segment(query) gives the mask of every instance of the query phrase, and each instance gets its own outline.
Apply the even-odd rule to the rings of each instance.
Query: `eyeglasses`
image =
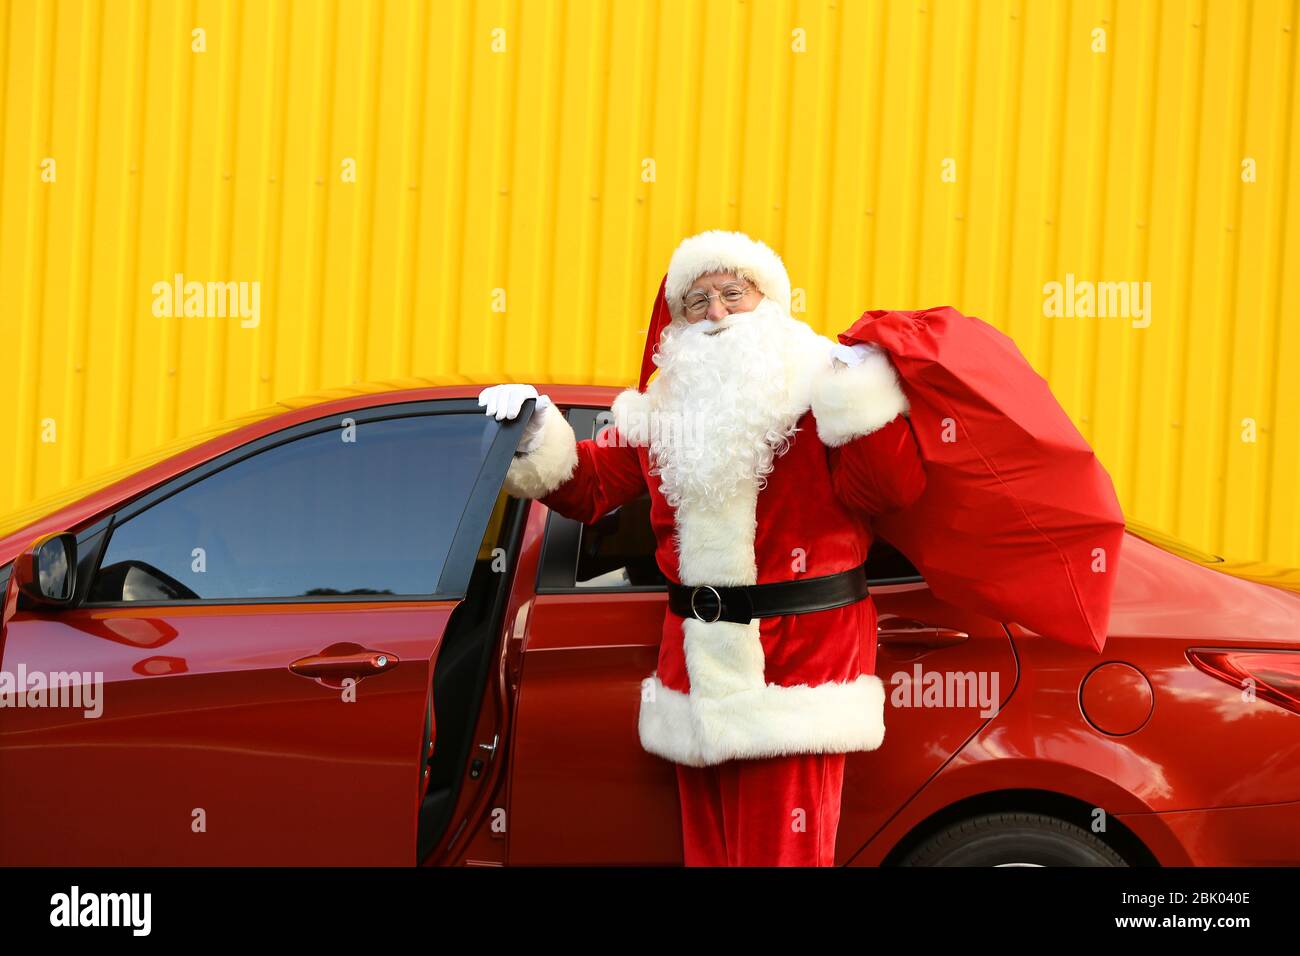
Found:
[[[726,306],[731,307],[740,303],[749,292],[754,291],[751,287],[739,284],[728,284],[720,292],[708,295],[701,291],[687,296],[685,300],[685,309],[688,314],[697,317],[705,314],[713,298],[720,297]]]

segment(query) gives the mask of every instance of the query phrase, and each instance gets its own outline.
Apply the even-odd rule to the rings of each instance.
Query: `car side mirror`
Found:
[[[34,542],[15,561],[14,570],[18,592],[35,605],[53,608],[70,606],[76,593],[76,537],[71,532],[47,534]]]

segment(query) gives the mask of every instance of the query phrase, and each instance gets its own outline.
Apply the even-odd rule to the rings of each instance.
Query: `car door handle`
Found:
[[[365,648],[355,643],[340,643],[326,648],[318,654],[298,659],[289,665],[290,671],[301,676],[319,679],[334,679],[370,676],[392,670],[400,661],[391,653]]]
[[[915,647],[941,648],[958,644],[969,639],[969,634],[953,628],[929,625],[913,619],[894,617],[878,623],[877,631],[879,640],[889,645]]]

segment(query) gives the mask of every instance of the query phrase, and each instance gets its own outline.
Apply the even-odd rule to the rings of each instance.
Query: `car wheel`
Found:
[[[1053,817],[1033,813],[1007,812],[981,815],[947,826],[905,854],[899,864],[905,866],[1127,866],[1126,861],[1102,840],[1084,828]]]

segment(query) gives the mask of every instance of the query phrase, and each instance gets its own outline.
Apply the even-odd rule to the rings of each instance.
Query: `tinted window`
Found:
[[[867,561],[867,576],[869,584],[882,584],[894,582],[923,580],[909,559],[883,538],[876,534],[873,538]]]
[[[650,519],[651,498],[648,492],[612,510],[591,526],[585,526],[552,512],[550,522],[564,522],[574,530],[577,546],[577,562],[568,566],[574,569],[574,584],[579,588],[640,587],[666,587],[667,580],[660,570],[655,557],[656,543]],[[594,436],[613,421],[609,409],[573,409],[570,422],[580,436]]]
[[[592,526],[580,526],[576,582],[577,587],[666,586],[666,579],[658,567],[655,556],[656,544],[650,519],[650,497],[648,493],[611,511]]]
[[[429,594],[435,591],[456,530],[496,428],[496,422],[481,415],[448,414],[359,422],[353,434],[340,427],[291,441],[246,458],[174,494],[115,528],[91,591],[91,601],[147,601],[297,597],[351,594]]]

